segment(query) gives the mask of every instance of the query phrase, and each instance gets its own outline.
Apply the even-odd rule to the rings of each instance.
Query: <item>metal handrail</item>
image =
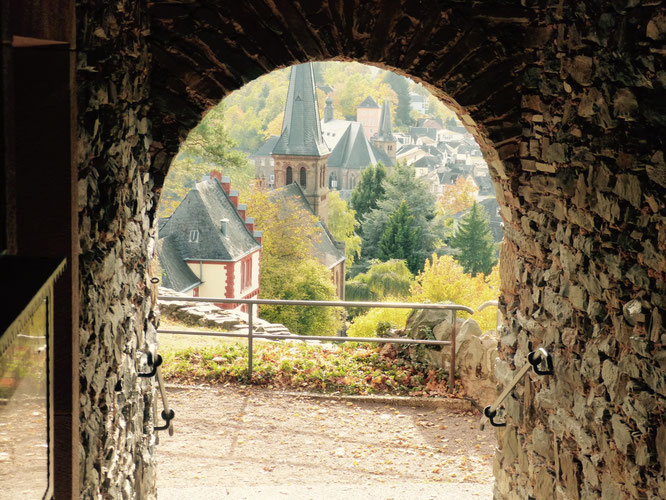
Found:
[[[532,367],[538,375],[553,375],[553,369],[552,360],[551,355],[543,348],[541,347],[528,354],[528,362],[523,365],[516,373],[511,381],[504,389],[493,404],[485,407],[483,413],[480,423],[480,429],[483,430],[485,426],[485,419],[487,418],[491,424],[496,427],[504,427],[506,423],[495,422],[494,419],[497,414],[497,410],[502,403]],[[546,370],[539,369],[539,365],[545,362]]]
[[[449,388],[453,392],[455,380],[455,359],[457,311],[463,311],[473,315],[474,310],[466,306],[453,304],[411,303],[379,302],[314,301],[302,300],[261,299],[238,299],[207,297],[192,297],[158,296],[158,301],[170,302],[236,304],[248,305],[248,333],[179,330],[175,329],[158,329],[157,333],[248,338],[248,377],[251,378],[253,369],[253,342],[254,338],[277,340],[306,340],[348,342],[363,342],[409,344],[440,345],[451,345],[451,356],[449,382]],[[254,333],[253,322],[254,305],[281,305],[304,306],[389,308],[426,309],[451,310],[453,315],[451,341],[390,338],[327,337],[313,336],[265,334]]]

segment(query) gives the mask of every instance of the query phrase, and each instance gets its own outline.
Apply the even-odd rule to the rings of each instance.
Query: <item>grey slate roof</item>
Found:
[[[322,124],[324,137],[332,151],[327,162],[329,168],[341,168],[361,170],[370,165],[375,165],[380,162],[387,166],[392,166],[393,162],[384,151],[372,145],[366,138],[361,123],[353,121],[333,120]]]
[[[159,264],[163,271],[162,278],[162,286],[182,293],[190,290],[202,283],[200,279],[193,273],[182,258],[178,249],[175,235],[171,235],[166,237],[159,239],[156,246]]]
[[[431,155],[427,155],[419,159],[412,165],[417,168],[424,168],[433,169],[437,167],[441,164],[441,159]]]
[[[377,133],[373,137],[374,139],[382,141],[394,141],[395,139],[392,133],[392,128],[390,106],[388,99],[385,99],[383,103],[380,119],[379,128]]]
[[[356,107],[359,108],[378,108],[380,107],[376,101],[370,96],[368,96]]]
[[[329,269],[345,259],[344,245],[338,244],[325,226],[318,221],[320,240],[314,242],[314,246],[315,254],[320,263],[324,265]],[[282,200],[293,199],[309,212],[314,213],[301,188],[296,182],[270,192],[270,199],[275,201]]]
[[[250,156],[253,157],[269,156],[272,154],[275,147],[280,137],[272,134],[267,141],[256,151]]]
[[[280,155],[311,156],[324,156],[330,152],[322,137],[320,126],[320,120],[316,95],[313,69],[311,62],[292,67],[285,111],[283,122],[282,132],[273,150],[273,154]]]
[[[182,259],[203,260],[235,261],[260,247],[249,231],[225,192],[217,181],[213,179],[203,182],[197,183],[194,189],[189,192],[160,231],[158,236],[161,238],[173,235]],[[220,224],[221,219],[227,219],[227,237],[222,234]],[[190,235],[193,230],[198,231],[198,241],[190,241]]]

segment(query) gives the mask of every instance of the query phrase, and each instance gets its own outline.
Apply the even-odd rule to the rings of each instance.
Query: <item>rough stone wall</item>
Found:
[[[80,498],[154,498],[152,395],[152,379],[137,378],[137,371],[147,371],[141,351],[154,350],[155,338],[148,271],[153,242],[152,226],[154,210],[153,179],[148,175],[150,138],[147,116],[149,57],[145,37],[149,33],[144,3],[125,0],[110,2],[97,0],[80,2],[77,8],[78,59],[77,63],[79,140],[77,153],[79,165],[80,283],[82,301],[80,324],[80,403],[81,439],[80,458]]]
[[[531,346],[545,346],[554,356],[555,376],[545,378],[532,376],[506,404],[508,426],[498,432],[499,448],[495,464],[496,498],[566,498],[579,499],[666,498],[666,332],[662,326],[666,303],[666,257],[666,167],[663,154],[666,121],[664,56],[666,37],[666,12],[661,2],[603,1],[544,3],[533,28],[551,34],[523,74],[521,164],[507,170],[513,196],[504,209],[507,263],[503,273],[503,299],[506,324],[502,338],[502,363],[497,367],[501,383],[507,383],[512,367],[521,367]]]
[[[505,318],[497,376],[504,383],[532,347],[544,346],[554,354],[555,376],[546,378],[529,377],[506,403],[508,426],[498,432],[496,498],[666,498],[666,454],[664,330],[666,251],[666,166],[663,154],[666,14],[661,0],[564,1],[483,1],[413,2],[404,0],[297,2],[199,0],[151,3],[152,88],[147,96],[146,20],[141,2],[97,0],[78,4],[81,239],[82,332],[82,497],[151,496],[150,386],[136,379],[137,354],[153,341],[146,272],[151,246],[152,203],[179,143],[206,110],[240,85],[276,68],[311,59],[353,59],[399,70],[425,82],[441,99],[453,106],[477,137],[491,169],[505,223],[502,308]],[[152,121],[152,169],[148,173],[148,102]]]

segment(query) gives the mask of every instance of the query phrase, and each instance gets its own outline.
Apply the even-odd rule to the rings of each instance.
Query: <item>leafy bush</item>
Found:
[[[477,309],[483,303],[490,300],[497,300],[499,293],[499,269],[496,265],[489,276],[479,274],[474,277],[464,272],[463,267],[450,256],[444,256],[438,257],[434,254],[431,259],[427,261],[424,270],[416,277],[416,283],[412,288],[412,297],[414,301],[419,302],[429,301],[434,303],[447,301]],[[483,331],[496,329],[497,308],[487,308],[483,312],[474,314],[474,318],[480,326]],[[468,316],[464,312],[461,317]]]
[[[393,328],[404,328],[406,320],[410,312],[410,309],[393,309],[375,308],[370,310],[365,314],[357,317],[353,320],[347,330],[347,335],[351,337],[373,337],[377,336],[377,331],[380,326],[383,331],[387,330],[386,322]]]

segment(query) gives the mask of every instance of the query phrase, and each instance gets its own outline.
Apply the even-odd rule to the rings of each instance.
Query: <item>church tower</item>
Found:
[[[378,132],[371,137],[372,144],[376,147],[383,150],[389,157],[395,166],[396,159],[397,141],[392,133],[392,124],[390,106],[388,99],[383,101]],[[390,167],[388,164],[387,169]]]
[[[315,214],[326,224],[328,216],[328,201],[327,162],[330,151],[322,136],[312,63],[307,63],[292,67],[286,105],[281,134],[272,152],[275,172],[275,187],[279,188],[297,181],[302,189]]]

